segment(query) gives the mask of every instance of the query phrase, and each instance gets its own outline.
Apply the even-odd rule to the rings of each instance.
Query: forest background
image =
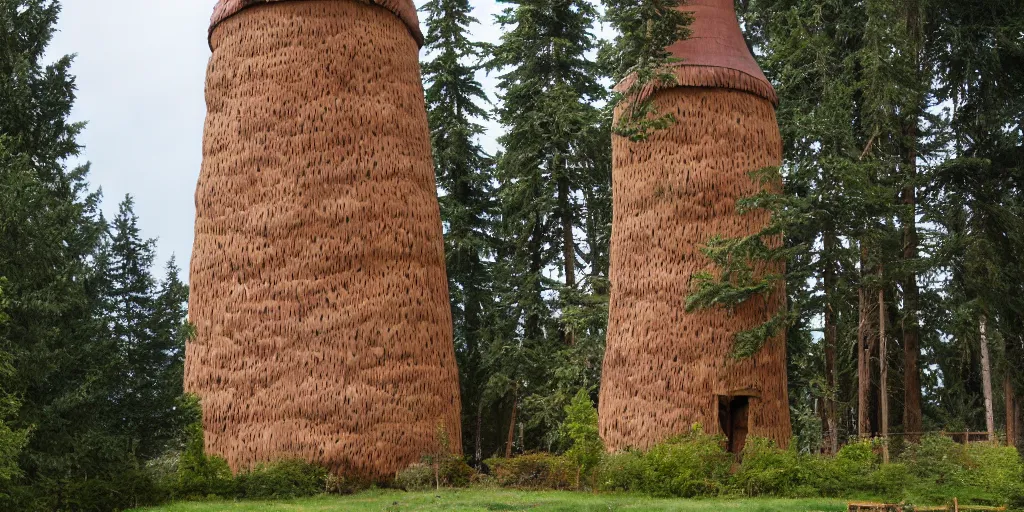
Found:
[[[806,452],[834,452],[842,442],[882,432],[881,403],[889,404],[888,432],[911,441],[927,431],[998,431],[1016,445],[1020,436],[1020,392],[1024,385],[1024,194],[1024,11],[1018,1],[886,0],[738,0],[737,6],[749,45],[779,94],[786,188],[776,210],[794,254],[787,265],[789,390],[796,448]],[[428,41],[421,57],[441,205],[463,405],[463,445],[471,465],[491,456],[568,449],[562,430],[567,407],[582,388],[596,400],[607,318],[611,191],[609,86],[659,49],[641,21],[673,5],[657,1],[519,0],[501,3],[498,40],[487,44],[470,38],[473,10],[466,0],[431,0],[420,11]],[[109,220],[102,212],[102,195],[88,183],[89,164],[78,165],[83,124],[70,120],[76,92],[71,57],[46,56],[61,6],[46,0],[0,0],[0,174],[0,413],[0,470],[4,499],[56,509],[105,482],[122,485],[145,463],[182,446],[196,414],[181,390],[183,344],[188,337],[186,285],[175,262],[155,270],[155,241],[142,236],[130,196]],[[498,96],[489,102],[480,81],[493,79]],[[596,37],[599,23],[607,23],[610,41]],[[497,149],[484,151],[483,138],[496,136]],[[889,378],[883,391],[880,378],[883,366]]]

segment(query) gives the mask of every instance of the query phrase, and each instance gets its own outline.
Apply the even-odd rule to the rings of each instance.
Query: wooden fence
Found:
[[[871,502],[852,502],[848,504],[848,512],[987,512],[1006,511],[1007,507],[973,506],[960,506],[957,499],[955,497],[951,505],[939,506],[915,506],[899,504],[869,503]]]
[[[957,442],[963,444],[985,442],[992,442],[1004,445],[1006,441],[1005,435],[997,432],[991,435],[987,432],[983,431],[954,432],[940,431],[925,432],[889,433],[888,439],[914,442],[927,435],[939,435],[948,437]],[[823,437],[821,449],[822,453],[829,453],[832,445],[830,436],[827,432]],[[839,448],[857,438],[852,436],[846,443],[841,440],[837,444]],[[883,439],[882,437],[866,435],[858,439]]]

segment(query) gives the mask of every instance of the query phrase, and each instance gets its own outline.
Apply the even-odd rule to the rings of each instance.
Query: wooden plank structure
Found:
[[[769,340],[761,351],[745,361],[731,358],[734,334],[759,325],[784,307],[785,295],[782,283],[768,298],[753,298],[730,313],[721,308],[685,313],[685,301],[691,290],[691,275],[710,267],[700,248],[712,235],[741,236],[758,232],[770,220],[767,212],[736,213],[736,200],[757,193],[761,187],[748,173],[781,163],[781,139],[774,110],[778,97],[749,53],[738,24],[732,0],[691,0],[679,9],[693,12],[692,36],[669,47],[672,53],[683,60],[674,68],[679,86],[653,91],[653,100],[660,112],[673,113],[678,121],[670,128],[653,133],[645,142],[632,142],[616,135],[613,139],[613,183],[614,215],[611,248],[611,293],[607,345],[599,405],[601,434],[609,450],[645,449],[699,423],[708,432],[725,434],[733,451],[740,452],[747,434],[771,438],[784,447],[791,437],[783,334]],[[760,271],[780,272],[782,268],[775,266]]]
[[[341,475],[386,479],[437,447],[439,427],[446,430],[454,452],[461,453],[460,400],[444,261],[442,231],[418,58],[422,38],[412,0],[357,1],[222,0],[216,7],[209,35],[212,51],[206,83],[207,107],[202,169],[196,192],[195,244],[191,268],[190,316],[198,335],[186,347],[186,388],[202,397],[207,451],[225,457],[234,471],[287,456],[322,463]]]
[[[918,506],[899,504],[892,504],[865,502],[852,502],[848,504],[848,512],[997,512],[1006,511],[1008,507],[976,506],[961,506],[957,498],[953,498],[953,502],[949,505],[937,506]]]

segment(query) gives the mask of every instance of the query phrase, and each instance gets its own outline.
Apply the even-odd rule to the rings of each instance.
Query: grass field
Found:
[[[369,491],[350,496],[333,496],[281,501],[228,502],[220,501],[178,503],[161,507],[138,510],[149,512],[331,512],[338,511],[369,512],[499,511],[588,512],[627,511],[682,512],[771,512],[846,511],[846,502],[834,500],[719,499],[707,500],[657,499],[626,495],[599,495],[565,492],[535,492],[504,490],[471,489],[412,493],[397,491]]]

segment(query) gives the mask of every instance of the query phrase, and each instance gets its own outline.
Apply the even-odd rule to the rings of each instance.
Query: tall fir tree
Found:
[[[140,455],[153,455],[159,448],[144,448],[143,438],[154,436],[164,403],[130,395],[154,375],[132,347],[153,336],[152,279],[147,276],[152,249],[146,242],[117,246],[138,233],[111,242],[106,235],[108,227],[99,211],[100,193],[91,191],[87,182],[88,166],[69,167],[69,162],[80,155],[76,139],[84,125],[69,120],[76,94],[70,56],[44,57],[60,12],[59,2],[46,0],[0,0],[0,116],[0,280],[3,284],[7,321],[0,326],[0,351],[10,358],[3,359],[3,433],[0,437],[2,459],[17,455],[18,471],[0,470],[0,477],[13,477],[0,493],[0,508],[7,510],[61,510],[73,508],[126,508],[133,505],[138,488],[133,486]],[[27,431],[23,449],[15,452],[8,440]],[[165,374],[167,380],[181,382],[180,370]],[[116,257],[139,249],[136,259]],[[135,227],[125,216],[125,234]],[[146,409],[128,409],[129,401]],[[120,289],[119,302],[110,292]],[[112,276],[115,266],[124,274]]]
[[[10,320],[6,313],[8,305],[3,293],[4,280],[0,278],[0,492],[6,493],[10,487],[13,479],[21,475],[18,460],[28,438],[28,430],[17,431],[10,428],[9,424],[21,405],[18,397],[9,392],[10,387],[9,381],[14,375],[14,370],[6,341],[3,337],[3,329]]]
[[[881,404],[892,404],[904,410],[887,419],[894,429],[910,433],[937,428],[980,428],[981,372],[977,346],[978,316],[969,322],[957,320],[971,298],[949,279],[970,280],[956,268],[972,230],[959,219],[980,218],[997,203],[1012,211],[1014,154],[1020,147],[1019,84],[1011,67],[1021,59],[1020,16],[1005,5],[988,4],[966,10],[962,4],[937,0],[808,2],[800,0],[773,1],[741,2],[750,39],[780,95],[779,118],[785,144],[786,191],[807,199],[807,230],[789,242],[809,244],[808,266],[793,265],[789,285],[791,301],[805,304],[797,330],[822,330],[820,337],[791,335],[791,372],[791,393],[796,411],[819,411],[830,450],[849,434],[878,434],[882,428]],[[1009,245],[998,251],[983,251],[968,259],[1006,276],[1013,275],[998,257]],[[985,178],[1009,188],[1007,195],[980,201],[971,198],[988,190]],[[880,352],[879,330],[885,324],[889,351]],[[896,370],[883,393],[880,369]],[[967,148],[983,140],[985,158]],[[823,364],[806,365],[804,353]],[[1004,381],[1003,389],[1015,394],[1013,383]],[[1004,234],[1015,231],[1011,222],[1002,226]],[[988,159],[1003,171],[990,173]],[[1011,395],[1003,409],[1015,409]],[[1002,331],[989,338],[1003,342]],[[1000,151],[987,144],[998,139]],[[793,339],[809,340],[798,347]]]
[[[182,270],[178,267],[176,258],[172,256],[165,265],[164,274],[156,290],[153,315],[148,321],[153,339],[147,350],[147,361],[152,380],[150,391],[151,401],[149,405],[151,412],[150,427],[152,431],[149,446],[157,450],[173,448],[180,442],[186,427],[193,419],[188,412],[182,410],[182,401],[185,393],[183,384],[185,343],[192,338],[194,331],[188,320],[189,286],[180,279]]]
[[[855,432],[870,433],[879,431],[880,392],[880,361],[889,366],[892,354],[878,354],[879,290],[883,290],[888,312],[895,312],[894,282],[909,265],[900,266],[895,251],[901,249],[895,218],[902,218],[893,198],[898,197],[904,169],[907,106],[920,104],[924,81],[914,69],[903,13],[893,2],[810,2],[795,0],[783,2],[750,2],[743,11],[752,43],[760,50],[763,69],[776,84],[780,98],[779,119],[784,141],[784,173],[787,193],[798,200],[802,228],[787,231],[788,244],[803,244],[809,250],[791,260],[788,283],[790,301],[801,313],[790,334],[791,374],[790,383],[794,409],[807,416],[818,410],[826,449],[834,452],[841,440]],[[821,336],[806,337],[807,330],[820,330]],[[799,360],[806,356],[819,363],[808,365]]]
[[[169,262],[164,280],[158,283],[152,275],[156,240],[142,238],[132,197],[127,197],[119,204],[119,211],[113,222],[110,239],[99,261],[104,263],[103,274],[106,280],[104,301],[107,306],[107,326],[117,348],[117,382],[113,385],[111,399],[120,416],[119,432],[131,447],[134,456],[144,460],[161,454],[184,426],[175,406],[183,393],[182,386],[184,343],[188,334],[186,302],[188,290],[178,276],[179,271],[173,259]]]
[[[61,8],[55,2],[36,0],[5,0],[0,3],[0,23],[6,34],[0,43],[0,131],[0,276],[6,279],[5,294],[9,300],[9,321],[2,335],[13,358],[14,374],[10,388],[23,402],[11,424],[16,429],[31,429],[32,435],[19,461],[25,476],[18,482],[46,497],[44,502],[57,509],[67,498],[66,486],[73,480],[88,477],[103,478],[116,464],[119,443],[111,431],[111,410],[107,385],[111,380],[109,362],[115,359],[115,349],[103,335],[92,260],[104,228],[97,214],[99,196],[87,190],[87,167],[68,168],[66,163],[80,151],[76,139],[83,125],[69,121],[76,86],[70,72],[71,56],[62,56],[46,66],[43,59]]]
[[[436,176],[441,195],[440,200],[441,213],[445,223],[445,251],[454,326],[457,359],[459,363],[463,418],[463,446],[472,447],[474,462],[479,465],[483,457],[483,417],[486,405],[485,395],[488,373],[483,355],[488,315],[492,308],[492,261],[491,225],[493,221],[493,161],[483,150],[478,141],[484,129],[475,121],[488,115],[480,103],[487,101],[476,75],[484,46],[467,38],[470,25],[475,23],[468,0],[432,0],[423,6],[427,31],[425,47],[431,59],[422,65]]]
[[[522,360],[522,364],[506,364],[509,384],[502,394],[513,398],[507,449],[511,446],[519,405],[530,414],[518,420],[531,429],[552,433],[568,402],[583,382],[568,382],[560,377],[593,379],[600,359],[592,360],[595,351],[580,350],[580,344],[604,343],[584,336],[563,313],[581,302],[576,295],[591,284],[580,280],[587,262],[581,262],[581,254],[600,255],[599,251],[587,251],[576,236],[587,231],[582,199],[586,190],[594,191],[594,179],[603,179],[602,164],[595,161],[594,140],[603,137],[601,111],[593,104],[605,94],[599,82],[599,68],[590,55],[597,49],[592,30],[597,14],[594,5],[584,0],[512,0],[496,21],[506,29],[487,66],[500,71],[498,87],[502,102],[496,113],[506,132],[498,140],[505,149],[498,160],[497,173],[500,221],[496,232],[506,246],[498,259],[505,282],[500,285],[501,301],[510,322],[502,352],[504,360]],[[589,374],[571,376],[553,372],[558,367],[591,368]],[[550,435],[537,442],[551,444],[558,439]],[[587,359],[569,361],[579,355]],[[600,205],[592,204],[596,214]]]
[[[936,276],[948,290],[939,298],[954,315],[943,315],[938,322],[949,322],[953,342],[948,344],[936,339],[929,348],[937,353],[944,384],[960,391],[941,395],[947,403],[932,414],[978,429],[982,412],[976,390],[979,368],[978,348],[981,318],[988,317],[988,336],[1001,359],[1002,386],[995,387],[1002,426],[1011,442],[1019,443],[1019,397],[1024,381],[1019,377],[1024,366],[1024,294],[1021,289],[1021,268],[1015,255],[1021,253],[1024,231],[1021,213],[1024,158],[1024,41],[1019,36],[1024,24],[1024,13],[1010,2],[981,1],[968,9],[956,1],[930,0],[924,14],[924,60],[933,66],[935,77],[934,96],[950,108],[944,111],[948,156],[922,188],[922,207],[930,228],[925,231],[926,238],[934,240]]]

